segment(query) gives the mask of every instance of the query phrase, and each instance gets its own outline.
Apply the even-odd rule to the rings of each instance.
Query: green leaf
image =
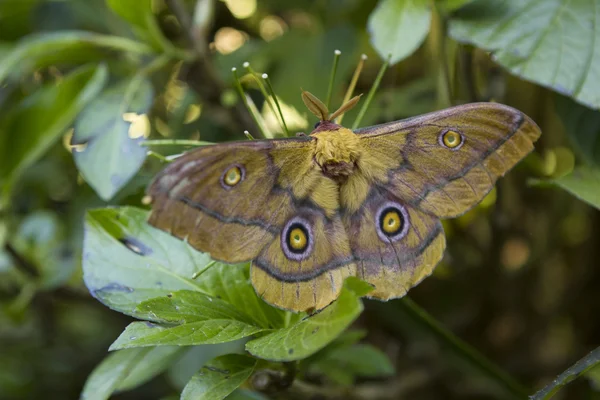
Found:
[[[185,351],[184,355],[174,364],[170,368],[167,374],[170,381],[174,387],[181,391],[199,369],[209,361],[217,357],[227,354],[245,354],[244,346],[248,339],[241,339],[236,341],[209,345],[191,346],[183,347]]]
[[[28,97],[10,111],[4,120],[0,121],[0,182],[4,186],[4,190],[8,190],[20,173],[40,157],[67,129],[72,123],[76,116],[101,90],[107,79],[107,69],[103,66],[94,67],[88,66],[77,69],[68,75],[57,84],[49,84]]]
[[[572,194],[576,197],[585,202],[598,209],[600,209],[600,169],[582,166],[575,169],[569,174],[551,181],[554,185],[558,186]]]
[[[532,400],[545,400],[549,399],[563,387],[583,374],[584,374],[600,364],[600,347],[598,347],[565,371],[561,374],[548,385],[529,398]]]
[[[161,323],[172,323],[181,324],[214,319],[227,320],[236,320],[247,323],[252,324],[253,321],[230,304],[220,299],[212,297],[202,293],[184,290],[172,293],[166,296],[148,300],[140,304],[136,310],[138,315],[146,319]]]
[[[132,139],[129,134],[131,114],[146,114],[152,104],[153,98],[153,87],[147,79],[138,76],[125,80],[107,89],[86,107],[76,120],[74,134],[72,140],[72,144],[86,144],[85,149],[73,153],[78,168],[86,180],[104,200],[110,200],[135,174],[144,162],[146,155],[146,149],[138,144],[143,138]]]
[[[210,362],[194,375],[183,391],[181,397],[182,400],[222,400],[236,389],[250,377],[256,365],[256,360],[250,357],[236,354],[232,354],[219,357]]]
[[[143,39],[156,48],[161,48],[161,45],[164,41],[160,34],[160,30],[152,11],[152,0],[106,0],[107,5],[117,14],[131,24],[136,34]]]
[[[318,351],[332,341],[339,335],[356,319],[363,309],[359,296],[364,292],[368,292],[365,287],[355,282],[355,286],[359,286],[360,294],[353,292],[346,283],[339,297],[336,301],[319,313],[302,320],[288,328],[278,330],[262,337],[248,342],[246,348],[252,355],[264,359],[276,361],[291,361],[305,358]]]
[[[160,346],[149,350],[144,354],[121,382],[116,389],[118,391],[124,391],[133,389],[149,381],[165,371],[179,359],[183,355],[185,348],[174,346]],[[125,351],[132,351],[130,350],[122,350]]]
[[[234,265],[227,265],[219,263],[209,269],[201,275],[198,284],[201,291],[227,302],[253,319],[257,325],[267,328],[275,328],[283,326],[286,312],[275,308],[263,301],[255,292],[250,281],[249,274],[249,269],[247,264]]]
[[[106,0],[107,5],[118,15],[130,23],[138,27],[146,27],[146,16],[148,13],[152,14],[151,0]]]
[[[86,382],[80,397],[83,400],[101,400],[108,399],[113,392],[122,385],[125,388],[131,387],[134,382],[141,383],[145,379],[150,379],[153,373],[158,373],[154,365],[148,365],[146,361],[153,361],[160,364],[166,364],[167,368],[169,360],[179,349],[171,347],[169,348],[160,348],[130,349],[116,352],[109,355],[98,365],[90,375]],[[129,374],[133,374],[133,378],[128,378]]]
[[[180,324],[176,326],[163,326],[150,323],[131,323],[111,347],[111,350],[125,348],[168,344],[177,345],[188,345],[211,344],[228,342],[243,338],[259,332],[265,329],[253,325],[252,320],[224,301],[198,292],[188,291],[179,291],[160,298],[151,299],[140,304],[137,308],[136,313],[138,317],[169,324]]]
[[[593,110],[578,103],[565,96],[556,95],[556,108],[568,134],[579,153],[588,163],[592,164],[600,165],[600,112]]]
[[[131,315],[136,315],[136,308],[138,304],[151,298],[165,296],[172,292],[184,289],[202,291],[200,287],[202,279],[193,280],[192,276],[196,273],[201,272],[212,263],[208,254],[197,252],[184,242],[162,231],[150,227],[146,222],[147,212],[138,208],[123,207],[91,210],[86,214],[83,250],[83,265],[84,279],[90,293],[110,308]]]
[[[341,347],[329,353],[326,357],[311,365],[309,372],[325,375],[335,382],[339,384],[348,386],[352,384],[357,377],[372,377],[370,378],[392,376],[395,374],[395,369],[386,355],[375,347],[367,344],[360,344],[347,347]]]
[[[0,60],[0,84],[11,75],[16,79],[38,68],[53,65],[80,63],[104,59],[106,55],[102,48],[141,54],[152,54],[152,49],[144,44],[127,39],[122,37],[92,33],[84,31],[61,31],[59,32],[34,34],[26,36],[18,42],[14,50]]]
[[[427,0],[381,0],[369,17],[368,26],[371,43],[380,56],[385,59],[391,54],[390,62],[392,65],[410,56],[421,44],[429,32],[431,20],[431,1]]]
[[[562,0],[478,0],[460,9],[455,15],[450,24],[450,35],[458,41],[470,43],[492,52],[495,60],[519,77],[532,81],[574,98],[578,101],[594,108],[600,108],[600,24],[596,23],[600,18],[600,9],[595,1],[566,2]]]
[[[208,319],[169,327],[147,322],[134,322],[127,326],[125,330],[111,346],[109,350],[115,350],[140,347],[170,345],[184,346],[222,343],[234,341],[264,331],[264,328],[259,327],[235,320],[227,319]]]

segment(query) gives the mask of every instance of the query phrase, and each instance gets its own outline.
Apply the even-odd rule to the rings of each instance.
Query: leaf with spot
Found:
[[[355,278],[348,278],[337,300],[318,314],[308,317],[287,328],[275,331],[257,339],[249,341],[246,345],[246,349],[253,355],[260,358],[275,361],[292,361],[306,358],[324,347],[338,336],[359,316],[363,309],[362,303],[359,297],[365,295],[373,288],[369,285]]]
[[[169,367],[181,354],[182,350],[176,347],[163,347],[136,349],[128,349],[110,354],[95,368],[88,378],[79,399],[86,400],[107,400],[114,391],[131,389],[149,380]]]
[[[163,297],[152,299],[141,303],[136,310],[136,314],[139,318],[143,318],[167,325],[137,322],[130,324],[117,340],[111,345],[111,350],[126,348],[160,345],[191,345],[223,343],[240,339],[261,332],[265,329],[255,325],[251,319],[225,301],[198,292],[188,291],[178,291]]]
[[[390,64],[394,64],[410,56],[421,44],[429,32],[431,20],[431,1],[427,0],[381,0],[368,19],[368,28],[371,43],[380,56],[385,59],[391,54]]]
[[[596,1],[544,0],[476,0],[462,8],[454,15],[450,23],[450,35],[458,41],[469,43],[492,52],[493,59],[521,78],[529,80],[574,98],[579,102],[595,108],[600,107],[600,22],[600,7]]]
[[[223,399],[230,394],[247,380],[251,375],[254,370],[257,361],[250,357],[242,355],[232,354],[216,358],[203,367],[200,371],[195,374],[183,390],[181,397],[182,400],[219,400]]]
[[[185,346],[223,343],[233,341],[250,336],[266,330],[260,327],[232,319],[206,319],[174,326],[164,326],[148,322],[132,322],[111,346],[109,350],[117,350],[129,348],[168,345]]]
[[[193,280],[192,275],[204,271],[212,262],[209,255],[194,250],[186,243],[148,225],[146,221],[148,212],[132,207],[122,207],[90,210],[86,215],[83,249],[83,264],[84,280],[91,294],[110,308],[131,315],[136,315],[136,307],[142,302],[151,298],[165,296],[172,292],[185,289],[201,291],[201,279]]]
[[[146,149],[139,145],[142,138],[132,138],[130,132],[134,122],[141,125],[147,119],[146,114],[149,110],[153,100],[153,88],[148,80],[140,76],[136,76],[132,78],[124,80],[108,88],[86,107],[77,118],[74,129],[72,144],[81,144],[86,146],[82,150],[74,151],[74,158],[77,166],[85,179],[104,200],[109,200],[132,178],[144,162],[146,155]]]
[[[148,300],[138,305],[136,311],[138,316],[158,323],[177,324],[183,324],[208,320],[235,320],[250,324],[253,324],[253,320],[241,312],[232,305],[220,299],[212,297],[202,293],[193,291],[184,290],[171,293],[166,296]]]

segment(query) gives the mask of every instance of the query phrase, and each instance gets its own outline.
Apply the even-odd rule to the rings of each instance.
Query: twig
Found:
[[[39,278],[40,274],[36,267],[18,253],[14,247],[10,243],[6,242],[4,246],[5,251],[12,257],[15,262],[15,267],[19,270],[24,273],[28,276],[32,278]]]

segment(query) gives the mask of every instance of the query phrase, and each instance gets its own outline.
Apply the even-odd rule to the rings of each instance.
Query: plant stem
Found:
[[[251,99],[248,98],[243,89],[237,72],[237,68],[232,68],[232,72],[234,79],[234,83],[238,92],[238,93],[242,100],[244,105],[249,113],[252,117],[256,125],[259,129],[264,137],[268,137],[268,133],[265,128],[263,124],[259,121],[259,116],[258,111],[255,106],[253,109],[250,105]]]
[[[373,85],[370,90],[364,103],[360,110],[358,115],[355,120],[352,126],[352,130],[357,129],[373,98],[376,91],[379,86],[385,72],[390,62],[391,53],[383,64],[380,69]]]
[[[334,52],[334,56],[333,63],[330,75],[329,83],[326,100],[325,104],[326,104],[327,109],[330,109],[330,104],[335,78],[336,73],[341,52],[340,50],[335,50]]]
[[[352,96],[362,69],[367,58],[366,54],[362,54],[360,59],[354,72],[349,85],[347,89],[346,93],[342,102],[343,105],[348,102]],[[345,114],[341,114],[337,119],[336,123],[341,125],[343,118]]]
[[[281,119],[281,115],[276,112],[275,106],[273,103],[273,98],[269,94],[262,81],[257,77],[257,73],[252,68],[249,63],[250,62],[245,62],[243,65],[246,70],[252,75],[265,99],[265,101],[273,114],[279,123],[282,131],[285,131],[284,125],[284,121]]]
[[[282,112],[279,102],[275,94],[269,78],[267,74],[263,74],[262,77],[265,81],[273,99],[279,112],[281,119],[283,123],[286,136],[289,136],[289,131]]]
[[[447,36],[447,22],[445,17],[440,9],[436,7],[434,2],[432,17],[430,40],[435,65],[434,70],[436,74],[438,85],[437,91],[438,95],[438,106],[442,108],[449,107],[452,103],[452,91],[450,74],[449,70],[446,44]]]

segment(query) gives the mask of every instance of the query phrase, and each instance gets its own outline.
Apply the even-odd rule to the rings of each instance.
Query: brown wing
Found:
[[[186,153],[167,166],[155,179],[147,191],[154,201],[149,223],[189,242],[196,249],[209,253],[216,259],[228,262],[250,261],[275,236],[295,209],[293,182],[280,177],[281,167],[278,163],[282,157],[295,159],[298,176],[311,176],[306,142],[297,140],[277,142],[265,141],[236,142],[204,147]],[[240,174],[239,182],[227,184],[227,173],[235,173],[237,168]],[[303,195],[296,189],[296,195]]]
[[[386,300],[404,296],[409,289],[431,274],[443,255],[445,247],[445,237],[442,226],[438,218],[409,205],[381,186],[372,185],[367,198],[360,209],[353,213],[347,212],[344,216],[344,222],[354,257],[357,271],[356,276],[374,285],[375,289],[368,295],[381,300]]]
[[[365,183],[374,182],[383,186],[410,205],[442,218],[455,217],[464,213],[481,200],[492,188],[498,177],[502,176],[533,149],[533,144],[539,137],[541,133],[537,125],[522,112],[504,105],[492,103],[476,103],[459,106],[401,121],[370,127],[356,131],[362,139],[363,155],[358,163],[359,172],[350,178],[346,188],[342,187],[342,206],[356,211],[367,194]],[[348,201],[349,193],[362,193],[357,199]]]
[[[297,311],[323,308],[338,296],[344,277],[353,274],[351,254],[344,228],[339,217],[339,187],[335,182],[324,176],[314,162],[310,139],[296,139],[240,142],[200,148],[185,154],[171,164],[155,178],[148,191],[153,199],[153,207],[149,220],[151,224],[189,242],[196,249],[210,253],[213,258],[227,262],[240,262],[254,259],[251,275],[257,293],[276,306]],[[291,228],[300,226],[306,235],[306,248],[302,251],[290,252],[287,246]]]
[[[345,277],[356,275],[356,269],[344,226],[339,215],[328,218],[318,209],[305,207],[297,212],[285,225],[280,235],[264,248],[252,264],[251,276],[253,284],[258,294],[270,303],[284,309],[300,311],[318,310],[324,308],[339,296]],[[300,234],[305,234],[307,239],[306,245],[296,250],[290,245],[295,229],[300,229]]]

